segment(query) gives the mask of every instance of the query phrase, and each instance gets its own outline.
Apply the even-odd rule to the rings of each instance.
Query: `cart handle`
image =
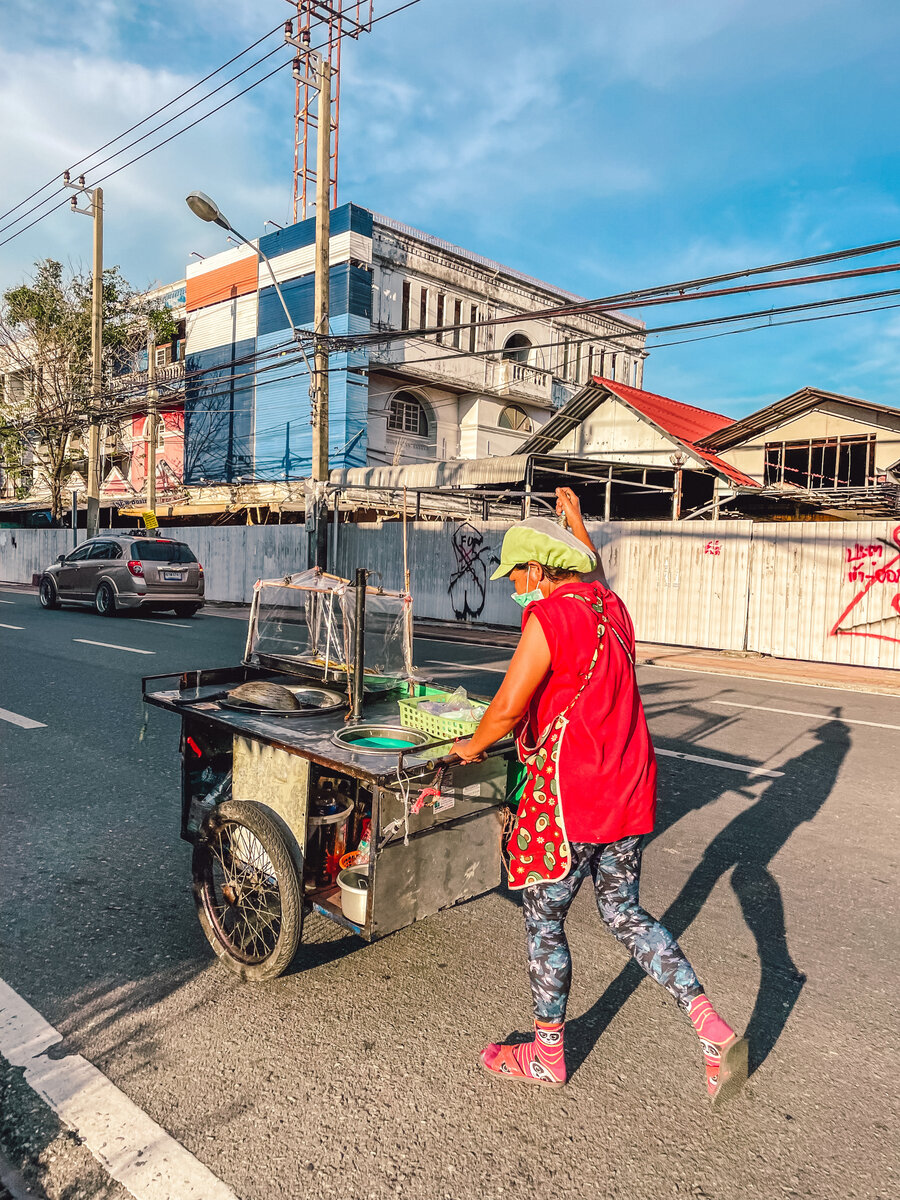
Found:
[[[431,771],[457,764],[462,761],[457,754],[452,752],[440,758],[428,760],[426,764],[427,770]],[[514,748],[515,744],[514,740],[508,738],[494,745],[492,756],[496,754],[504,752]]]

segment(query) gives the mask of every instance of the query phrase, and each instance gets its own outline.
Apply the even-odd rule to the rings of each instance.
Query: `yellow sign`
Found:
[[[158,521],[155,513],[152,509],[141,512],[146,529],[154,529],[158,528]]]

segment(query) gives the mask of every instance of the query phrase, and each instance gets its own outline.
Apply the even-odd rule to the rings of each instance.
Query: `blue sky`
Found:
[[[345,51],[341,119],[341,200],[353,200],[588,297],[900,237],[900,152],[896,149],[900,7],[895,0],[643,0],[624,4],[619,0],[424,0],[380,25]],[[112,137],[291,14],[284,0],[134,0],[4,1],[0,52],[0,212],[80,156]],[[182,197],[194,186],[213,194],[238,228],[254,237],[267,217],[283,222],[289,214],[293,102],[287,71],[106,184],[106,253],[136,285],[179,277],[191,250],[209,253],[225,247],[224,234],[190,216]],[[808,384],[900,406],[900,313],[898,309],[652,349],[670,337],[651,337],[644,386],[736,417]],[[62,209],[0,249],[0,287],[18,282],[37,257],[89,261],[90,225]],[[800,301],[799,290],[649,309],[641,313],[649,326]],[[897,275],[802,290],[802,299],[900,286]],[[900,261],[900,250],[864,262]],[[376,16],[397,1],[376,0]]]

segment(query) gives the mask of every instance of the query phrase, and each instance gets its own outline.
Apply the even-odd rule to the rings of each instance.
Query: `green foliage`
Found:
[[[53,512],[58,516],[63,482],[75,464],[69,450],[71,433],[84,427],[92,400],[92,275],[81,272],[67,274],[59,262],[49,258],[36,263],[32,279],[4,292],[0,301],[0,369],[13,372],[21,382],[16,393],[0,394],[0,426],[16,428],[24,432],[30,458],[49,482]],[[114,377],[137,370],[144,358],[150,334],[158,345],[172,341],[178,330],[169,310],[153,304],[131,286],[116,266],[104,270],[102,288],[103,338],[101,407],[114,414],[115,393],[107,391]]]

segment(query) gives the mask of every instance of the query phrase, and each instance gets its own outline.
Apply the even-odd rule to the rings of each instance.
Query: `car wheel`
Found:
[[[193,617],[201,608],[203,604],[189,603],[173,604],[173,611],[177,616],[186,617]]]
[[[104,581],[99,586],[96,591],[94,601],[94,606],[97,613],[102,616],[111,617],[116,615],[116,605],[115,594],[112,587],[109,583]]]
[[[56,587],[51,578],[46,577],[41,580],[39,588],[39,600],[41,607],[48,610],[60,608],[60,601]]]

